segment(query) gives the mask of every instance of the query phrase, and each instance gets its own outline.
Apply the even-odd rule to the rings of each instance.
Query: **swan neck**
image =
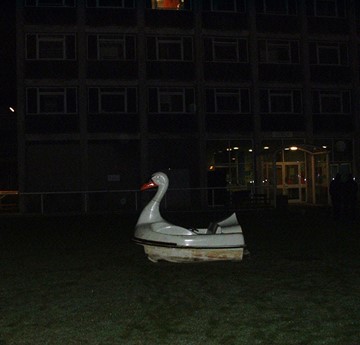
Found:
[[[162,221],[163,221],[163,219],[160,213],[160,203],[167,189],[167,186],[159,186],[157,191],[155,195],[143,210],[141,214],[137,223],[137,225],[157,222]]]

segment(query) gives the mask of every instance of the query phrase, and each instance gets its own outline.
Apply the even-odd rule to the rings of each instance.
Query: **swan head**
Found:
[[[149,182],[144,184],[141,188],[141,191],[152,188],[163,186],[163,187],[167,187],[169,182],[168,178],[166,174],[162,172],[157,172],[153,174]]]

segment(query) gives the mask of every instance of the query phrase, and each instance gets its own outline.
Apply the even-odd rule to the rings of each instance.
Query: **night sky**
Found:
[[[0,23],[0,36],[2,44],[1,43],[0,58],[0,81],[1,79],[0,88],[0,114],[7,113],[9,112],[9,106],[15,106],[16,100],[16,31],[15,26],[16,16],[15,14],[16,0],[1,0]]]

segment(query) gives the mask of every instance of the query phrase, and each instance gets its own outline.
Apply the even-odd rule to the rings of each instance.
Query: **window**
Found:
[[[318,42],[312,42],[309,44],[310,52],[310,61],[312,64],[327,65],[339,65],[348,66],[348,48],[346,43]]]
[[[351,103],[350,92],[346,90],[346,91],[315,90],[313,93],[313,112],[316,113],[326,114],[343,113],[350,113],[351,109]]]
[[[191,1],[189,0],[150,0],[152,1],[148,1],[148,3],[147,7],[156,10],[190,10],[191,8]]]
[[[195,112],[194,95],[194,90],[191,88],[149,88],[149,113],[191,113]]]
[[[257,6],[257,12],[266,14],[275,15],[296,15],[297,13],[297,5],[295,0],[259,0],[256,6]]]
[[[87,0],[86,4],[89,8],[93,7],[102,8],[134,8],[134,0]]]
[[[250,113],[249,89],[237,89],[239,88],[223,89],[218,88],[214,89],[206,89],[206,111],[209,113]]]
[[[61,34],[27,34],[26,37],[26,59],[31,60],[75,60],[75,53],[76,49],[75,44],[75,35]]]
[[[147,37],[147,56],[148,60],[167,61],[188,61],[192,60],[193,50],[191,37]]]
[[[337,5],[337,0],[317,0],[314,2],[315,10],[315,16],[322,17],[336,17],[338,16]]]
[[[30,7],[74,7],[75,5],[75,0],[25,0],[25,6]]]
[[[216,37],[211,38],[209,37],[204,39],[205,61],[224,62],[248,62],[248,58],[247,39],[224,38]]]
[[[206,146],[208,175],[208,187],[224,187],[227,185],[233,188],[237,186],[247,187],[254,182],[254,170],[253,143],[249,140],[210,140],[206,142]],[[221,196],[214,193],[212,196],[211,202],[219,203],[224,202],[223,197],[221,201]]]
[[[295,63],[299,63],[299,48],[298,41],[278,40],[258,40],[259,52],[259,61],[263,63],[275,63],[282,64]]]
[[[76,88],[46,87],[41,87],[39,88],[27,88],[26,93],[26,108],[27,114],[72,114],[77,112]]]
[[[302,105],[301,90],[272,90],[264,89],[260,91],[260,109],[261,113],[283,114],[290,113],[302,113]]]
[[[206,11],[211,11],[232,12],[245,12],[245,0],[211,0],[205,3],[204,1],[203,5],[203,9]]]
[[[88,59],[93,60],[110,60],[114,61],[123,60],[135,60],[135,36],[116,34],[99,34],[97,35],[88,35]]]
[[[95,114],[130,113],[135,113],[137,110],[137,102],[136,89],[134,88],[114,87],[95,87],[88,89],[88,103],[89,113]]]

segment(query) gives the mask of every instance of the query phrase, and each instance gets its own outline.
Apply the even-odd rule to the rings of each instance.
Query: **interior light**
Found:
[[[239,150],[239,147],[235,146],[234,148],[233,146],[233,150]]]
[[[322,148],[326,149],[328,147],[325,145],[323,145]]]
[[[247,151],[252,152],[253,152],[253,150],[251,148]]]
[[[291,151],[295,151],[299,149],[297,148],[299,147],[294,146],[290,147],[290,149]]]
[[[269,146],[264,146],[264,150],[268,150],[269,148]]]
[[[15,111],[16,110],[12,107],[9,107],[9,110],[14,113]]]

